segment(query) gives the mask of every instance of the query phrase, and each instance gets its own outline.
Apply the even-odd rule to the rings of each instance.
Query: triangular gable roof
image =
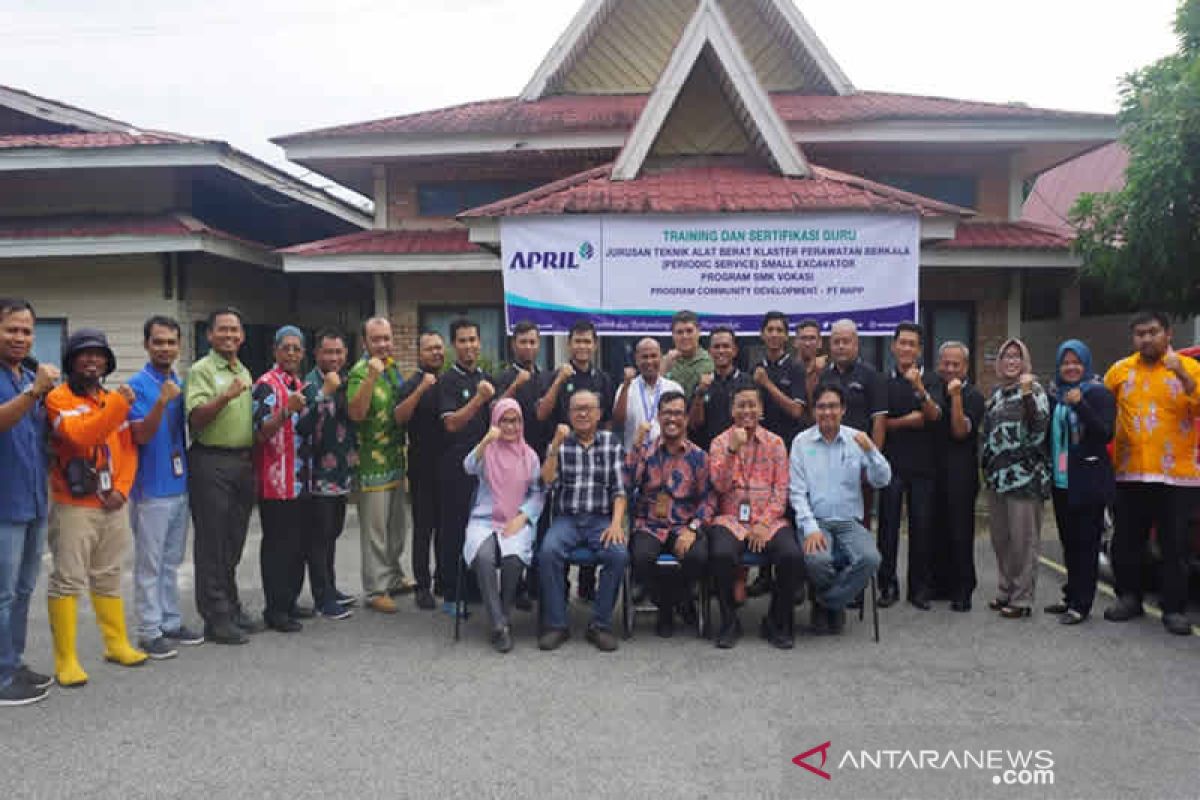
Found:
[[[777,48],[781,45],[786,52],[782,58],[799,62],[803,72],[812,82],[803,88],[810,94],[850,94],[854,87],[791,0],[721,0],[731,11],[739,11],[739,20],[751,17],[761,19],[756,28],[770,31],[775,39],[768,47]],[[545,57],[521,94],[521,101],[534,101],[553,94],[571,90],[571,71],[586,58],[592,46],[607,46],[601,33],[610,16],[622,6],[622,12],[636,5],[646,5],[653,14],[663,12],[662,0],[586,0],[561,36]],[[653,69],[656,65],[643,45],[639,67]],[[635,86],[624,91],[640,91]]]
[[[631,180],[637,177],[647,156],[675,107],[681,91],[704,57],[721,77],[727,98],[736,111],[743,127],[775,170],[788,177],[803,177],[809,174],[808,165],[775,109],[768,94],[760,84],[716,0],[700,0],[696,11],[684,32],[613,168],[612,180]]]
[[[96,113],[8,86],[0,85],[0,108],[7,108],[20,114],[54,124],[85,132],[130,132],[136,129],[128,123],[103,116]]]

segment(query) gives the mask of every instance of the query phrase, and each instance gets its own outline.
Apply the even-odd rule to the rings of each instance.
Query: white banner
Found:
[[[842,317],[853,319],[864,335],[888,335],[899,322],[916,319],[919,253],[919,217],[912,215],[826,213],[801,215],[625,216],[619,215],[504,218],[500,222],[507,324],[529,318],[545,331],[564,333],[580,315],[593,320],[601,334],[668,333],[671,315],[684,308],[700,314],[705,328],[726,324],[741,333],[757,333],[762,316],[767,310],[782,310],[793,322],[809,316],[825,326]]]

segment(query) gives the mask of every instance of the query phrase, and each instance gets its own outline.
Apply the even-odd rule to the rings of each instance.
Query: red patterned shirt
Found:
[[[758,424],[752,437],[734,453],[730,452],[733,428],[726,430],[713,441],[710,449],[709,470],[716,497],[716,517],[712,524],[725,527],[740,540],[744,540],[750,527],[765,523],[772,535],[788,524],[786,514],[789,479],[789,463],[787,450],[782,439]],[[740,505],[749,502],[749,523],[739,522]]]

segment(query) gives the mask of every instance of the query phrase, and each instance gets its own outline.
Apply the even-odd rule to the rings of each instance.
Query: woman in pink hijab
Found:
[[[463,553],[464,561],[475,573],[485,607],[492,624],[492,645],[498,652],[507,653],[513,646],[509,619],[515,600],[519,578],[531,561],[534,532],[544,499],[539,477],[540,465],[537,455],[524,441],[522,412],[516,400],[507,397],[493,405],[490,430],[463,461],[465,473],[481,478],[466,531]]]

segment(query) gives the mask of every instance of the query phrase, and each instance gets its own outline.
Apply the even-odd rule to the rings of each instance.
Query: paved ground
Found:
[[[1152,618],[1121,626],[1097,620],[1067,629],[1041,613],[1026,621],[1003,621],[983,608],[994,584],[994,564],[985,538],[976,543],[982,584],[971,615],[897,607],[883,611],[883,642],[872,643],[868,625],[852,622],[841,640],[801,638],[795,651],[783,654],[750,637],[730,653],[685,635],[668,642],[654,638],[651,619],[643,618],[636,637],[614,655],[599,655],[578,636],[553,655],[537,652],[530,615],[518,619],[518,649],[502,658],[487,648],[481,618],[471,619],[463,642],[452,644],[448,617],[416,610],[409,600],[395,618],[361,612],[347,622],[314,621],[299,635],[262,634],[240,649],[208,645],[183,651],[178,659],[129,670],[104,663],[89,609],[81,615],[80,646],[92,683],[78,690],[54,689],[46,703],[0,713],[0,798],[485,797],[923,797],[1200,797],[1200,637],[1170,637]],[[42,579],[38,587],[28,657],[35,669],[52,667]],[[1008,760],[1039,749],[1052,764],[1053,786],[1007,785],[993,781],[1047,780],[1046,775],[1004,773]],[[260,601],[256,534],[240,570],[246,598]],[[827,742],[827,780],[792,763],[793,757]],[[357,535],[350,530],[339,553],[340,574],[357,586]],[[1038,605],[1057,597],[1057,574],[1042,569]],[[753,603],[742,615],[749,629],[763,610]],[[805,762],[821,768],[820,751]],[[576,608],[577,633],[585,618]]]

